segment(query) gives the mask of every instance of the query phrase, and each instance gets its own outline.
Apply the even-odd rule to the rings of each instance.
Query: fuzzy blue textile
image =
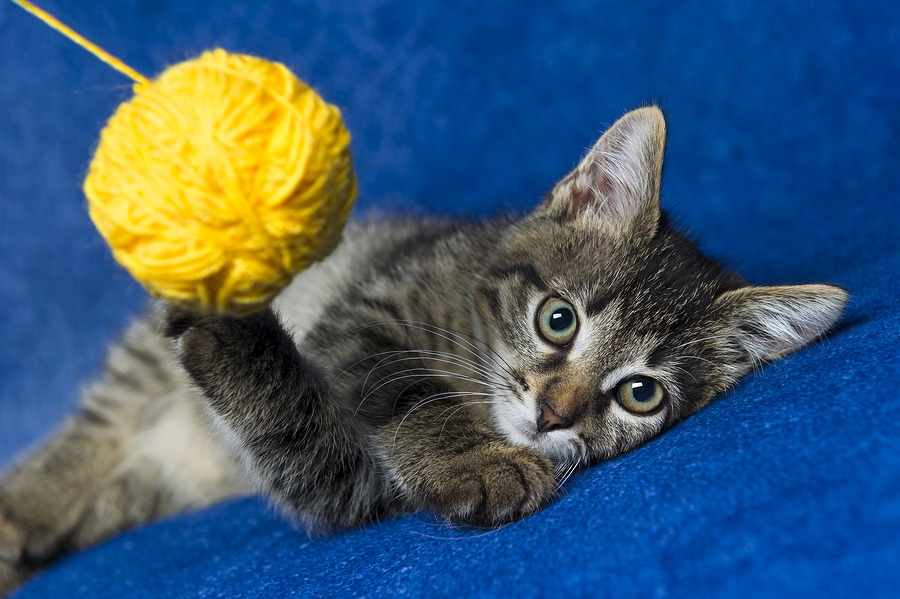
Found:
[[[40,4],[146,75],[215,46],[282,61],[342,109],[351,132],[362,193],[357,213],[414,211],[480,215],[532,206],[576,161],[602,130],[627,109],[657,101],[668,114],[670,138],[663,188],[665,207],[712,252],[757,284],[829,281],[846,287],[853,297],[839,328],[825,340],[748,378],[734,391],[639,451],[580,473],[556,503],[530,519],[493,532],[452,529],[424,513],[313,541],[284,522],[260,500],[239,500],[135,530],[61,562],[21,590],[20,597],[307,597],[318,596],[577,597],[891,597],[900,591],[900,397],[893,387],[900,377],[900,13],[893,0],[759,2],[754,0],[614,1],[256,0],[43,0]],[[86,215],[80,185],[101,126],[130,90],[130,82],[5,0],[0,10],[0,464],[6,464],[45,437],[75,407],[80,385],[100,368],[105,347],[146,302],[144,292],[116,265]]]

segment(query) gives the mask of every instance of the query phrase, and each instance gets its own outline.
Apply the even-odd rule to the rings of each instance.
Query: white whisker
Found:
[[[385,326],[392,325],[422,331],[443,339],[460,348],[481,361],[490,361],[496,368],[505,372],[515,380],[519,379],[510,366],[499,353],[486,344],[475,338],[476,344],[468,340],[473,337],[472,335],[426,323],[416,321],[400,320],[387,320],[368,323],[351,329],[350,333],[374,326]]]
[[[392,447],[396,446],[396,442],[400,429],[409,416],[419,409],[425,406],[444,399],[452,399],[457,397],[472,396],[478,396],[491,397],[491,395],[486,393],[471,393],[459,391],[461,392],[446,392],[426,397],[415,404],[407,411],[396,427],[392,443]],[[478,401],[476,402],[465,402],[461,404],[452,406],[442,411],[438,417],[450,409],[457,408],[454,413],[464,406],[471,404],[490,404],[492,401]],[[443,432],[443,426],[441,432]]]
[[[450,365],[457,366],[474,374],[485,376],[492,376],[492,373],[479,365],[471,361],[454,354],[430,350],[397,350],[392,352],[387,356],[383,358],[370,369],[362,386],[365,387],[369,377],[374,371],[383,367],[400,362],[409,361],[431,361]]]
[[[469,406],[474,405],[489,405],[493,402],[489,401],[471,401],[469,402],[465,402],[455,407],[449,416],[446,417],[440,431],[438,439],[440,440],[442,437],[447,424],[452,417],[461,410]],[[440,414],[444,414],[447,410],[446,410]]]

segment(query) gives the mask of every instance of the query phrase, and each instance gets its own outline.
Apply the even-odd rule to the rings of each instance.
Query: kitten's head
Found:
[[[674,230],[660,207],[659,192],[665,141],[665,122],[660,111],[650,106],[627,114],[607,131],[578,166],[556,186],[537,210],[516,224],[502,240],[473,296],[473,318],[486,350],[486,361],[496,369],[496,392],[491,405],[496,427],[510,442],[535,448],[551,458],[567,462],[584,462],[611,457],[634,448],[700,408],[755,367],[788,354],[824,334],[839,316],[848,296],[842,289],[825,285],[754,287],[701,254],[693,243]]]

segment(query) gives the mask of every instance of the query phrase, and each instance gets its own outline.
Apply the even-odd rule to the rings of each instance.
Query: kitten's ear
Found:
[[[753,364],[759,364],[775,360],[795,351],[822,336],[832,327],[839,317],[848,299],[847,292],[835,286],[813,284],[807,285],[764,287],[746,287],[724,293],[715,302],[723,309],[730,329],[727,336],[737,344],[736,350],[742,355],[741,360]]]
[[[602,227],[622,236],[653,235],[657,228],[660,216],[659,196],[666,135],[666,125],[662,112],[654,105],[629,112],[612,125],[575,169],[557,184],[548,196],[546,207],[554,217],[566,221],[586,221],[589,225]]]

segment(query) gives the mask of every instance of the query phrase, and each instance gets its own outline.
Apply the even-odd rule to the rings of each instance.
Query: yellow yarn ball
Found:
[[[114,256],[149,292],[190,308],[244,314],[263,308],[295,274],[334,250],[357,193],[349,147],[350,138],[337,108],[326,103],[282,64],[216,50],[166,69],[150,86],[137,86],[134,98],[119,107],[104,129],[84,185],[91,217],[112,250]]]

